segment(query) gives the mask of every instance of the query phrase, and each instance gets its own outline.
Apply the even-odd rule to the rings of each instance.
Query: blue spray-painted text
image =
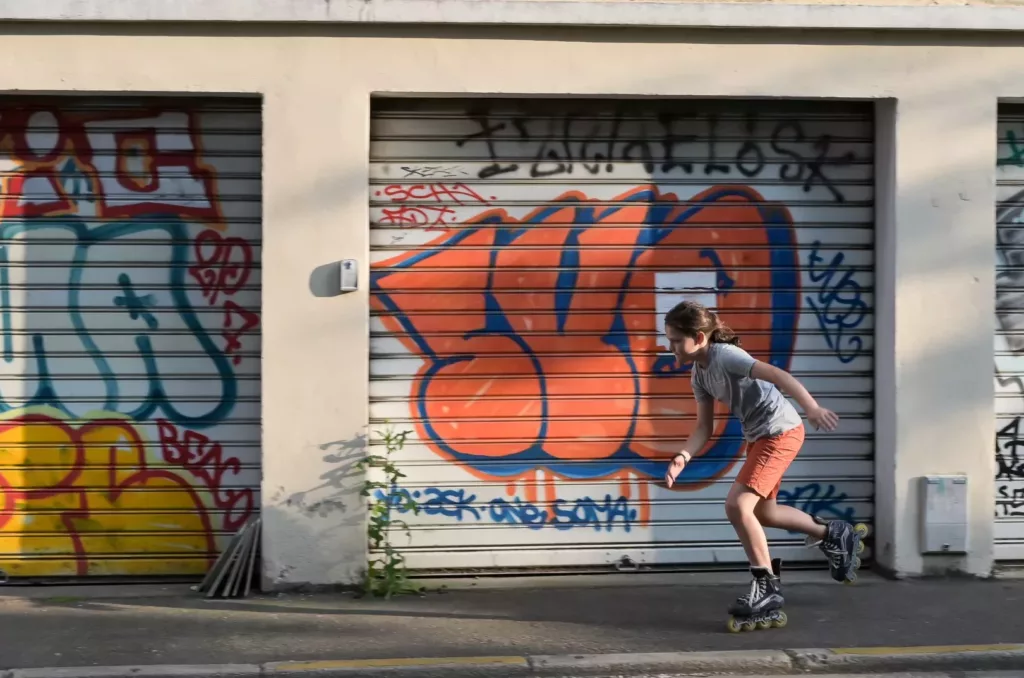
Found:
[[[843,520],[847,522],[854,522],[855,516],[854,507],[848,504],[848,494],[839,491],[835,484],[830,484],[826,487],[819,483],[811,483],[789,490],[780,490],[777,499],[778,503],[795,507],[809,514]]]
[[[811,282],[819,286],[815,294],[806,295],[806,301],[813,310],[829,347],[834,351],[837,358],[844,364],[852,362],[863,350],[864,340],[858,330],[866,319],[869,308],[863,299],[861,286],[854,278],[855,268],[843,266],[845,255],[837,252],[824,267],[825,260],[820,253],[821,241],[816,241],[808,260],[808,274]]]
[[[411,503],[418,505],[420,513],[431,516],[443,516],[461,521],[468,520],[523,525],[533,530],[549,526],[561,530],[590,527],[596,531],[611,531],[618,526],[629,532],[637,519],[638,510],[630,504],[628,497],[607,495],[599,499],[584,497],[570,500],[560,499],[541,505],[516,497],[507,499],[495,498],[484,504],[476,503],[477,496],[464,489],[427,488],[423,490],[396,489],[388,494],[378,489],[374,498],[378,501],[390,501],[394,510],[400,513],[411,512]]]

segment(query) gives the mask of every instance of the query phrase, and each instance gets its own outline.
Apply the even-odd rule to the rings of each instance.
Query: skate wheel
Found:
[[[848,574],[845,580],[844,579],[844,584],[848,585],[852,585],[856,583],[858,576],[855,570],[848,573]]]
[[[785,612],[781,611],[778,614],[778,618],[774,621],[773,625],[777,628],[784,628],[788,622],[788,618]]]
[[[852,560],[852,569],[855,573],[860,567],[862,563],[861,559],[855,555]]]
[[[868,526],[862,523],[859,523],[854,526],[854,531],[862,538],[866,537],[869,533],[869,529]]]
[[[766,619],[757,621],[756,625],[759,630],[767,630],[773,627],[773,621]]]
[[[742,631],[742,625],[739,621],[732,617],[731,616],[727,622],[727,630],[731,633],[738,633]]]
[[[865,550],[866,546],[864,542],[863,541],[859,541],[857,547],[857,553],[860,554]]]

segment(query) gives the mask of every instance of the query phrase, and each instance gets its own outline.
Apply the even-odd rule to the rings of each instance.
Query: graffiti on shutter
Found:
[[[403,456],[406,492],[422,506],[419,516],[409,515],[413,564],[442,563],[419,552],[430,548],[583,543],[582,529],[602,543],[644,543],[644,530],[661,529],[660,542],[735,541],[719,502],[744,450],[738,422],[719,404],[714,440],[684,472],[676,492],[654,485],[694,425],[687,366],[677,366],[662,333],[662,315],[678,301],[690,297],[717,309],[754,356],[785,369],[795,369],[821,401],[844,416],[843,435],[813,435],[779,500],[827,516],[870,520],[873,468],[871,457],[872,156],[870,119],[758,115],[740,107],[722,114],[648,115],[641,105],[621,116],[603,112],[535,114],[497,102],[488,108],[379,109],[372,125],[372,248],[371,421],[415,431]],[[458,534],[452,525],[482,528]]]
[[[1024,133],[1024,115],[1019,107],[1003,107],[1000,113],[998,135],[996,241],[996,332],[994,349],[996,402],[995,555],[998,560],[1024,560],[1024,433],[1021,429],[1021,418],[1024,414],[1024,285],[1024,148],[1021,137]]]
[[[249,109],[198,107],[191,104],[85,105],[68,99],[36,103],[8,102],[0,106],[0,158],[3,186],[0,216],[0,568],[13,577],[202,573],[228,535],[259,507],[259,114]]]

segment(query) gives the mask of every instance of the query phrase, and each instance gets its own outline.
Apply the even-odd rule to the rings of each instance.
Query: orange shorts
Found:
[[[805,436],[805,427],[801,425],[774,437],[760,439],[747,445],[747,458],[736,478],[737,482],[748,487],[761,497],[767,499],[775,499],[779,493],[782,477],[801,449]]]

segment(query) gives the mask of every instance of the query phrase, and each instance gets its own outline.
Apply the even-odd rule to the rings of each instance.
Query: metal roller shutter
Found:
[[[1000,106],[998,126],[997,187],[996,328],[995,344],[996,434],[995,447],[997,466],[995,481],[996,499],[994,534],[995,559],[1000,560],[1024,560],[1024,454],[1021,449],[1024,433],[1021,429],[1021,418],[1024,413],[1024,320],[1024,229],[1021,225],[1024,221],[1024,106]]]
[[[695,298],[718,310],[754,356],[795,372],[822,403],[843,417],[838,433],[809,432],[806,446],[788,474],[780,500],[821,514],[871,522],[873,515],[873,124],[871,107],[858,104],[739,102],[484,101],[379,99],[374,106],[371,127],[371,444],[380,452],[380,432],[389,426],[413,432],[396,459],[405,475],[402,487],[423,509],[402,516],[412,530],[404,552],[412,569],[551,568],[621,564],[742,565],[744,554],[724,514],[723,502],[744,450],[738,424],[720,408],[715,439],[685,473],[677,492],[654,484],[695,423],[687,369],[676,368],[663,337],[662,314],[681,299]],[[771,530],[775,553],[790,561],[821,561],[820,552],[802,547],[802,536]]]
[[[261,129],[259,103],[241,100],[93,99],[69,98],[0,100],[0,553],[0,571],[11,577],[199,574],[206,570],[225,541],[259,506],[260,462],[260,337]]]

